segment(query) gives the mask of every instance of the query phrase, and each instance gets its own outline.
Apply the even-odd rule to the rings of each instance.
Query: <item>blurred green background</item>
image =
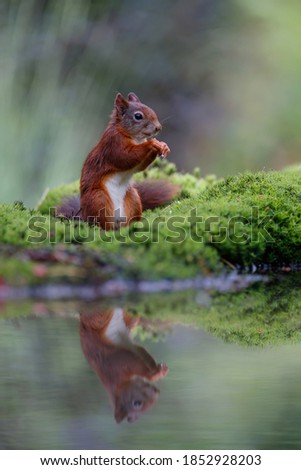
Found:
[[[301,141],[301,89],[300,85],[301,67],[300,43],[301,37],[301,3],[297,0],[190,0],[186,2],[178,0],[130,0],[126,1],[88,0],[2,0],[0,6],[1,35],[0,112],[0,201],[22,200],[28,205],[34,205],[45,188],[78,179],[84,158],[97,141],[105,126],[116,92],[135,91],[141,99],[155,109],[164,126],[161,140],[166,140],[172,149],[170,157],[181,170],[189,170],[200,165],[202,173],[215,173],[220,176],[248,169],[254,170],[279,168],[299,160]]]

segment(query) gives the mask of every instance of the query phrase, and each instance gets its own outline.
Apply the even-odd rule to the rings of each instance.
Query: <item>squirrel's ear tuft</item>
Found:
[[[128,100],[134,102],[140,102],[140,100],[136,94],[132,92],[128,94]]]
[[[118,112],[120,112],[123,114],[128,106],[128,102],[123,96],[121,93],[118,93],[115,98],[115,106]]]
[[[115,410],[114,414],[115,420],[118,424],[124,420],[127,415],[127,411],[125,407],[118,401],[120,400],[116,400],[115,406]]]

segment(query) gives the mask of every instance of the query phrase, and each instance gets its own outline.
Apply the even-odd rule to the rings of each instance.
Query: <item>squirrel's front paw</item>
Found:
[[[158,151],[158,155],[162,158],[166,158],[168,153],[170,152],[170,148],[168,146],[165,142],[161,142],[156,139],[156,144]]]
[[[160,155],[161,158],[167,158],[167,155],[170,151],[170,149],[168,145],[164,142],[160,142],[161,146],[161,150]]]
[[[168,366],[164,363],[160,363],[159,365],[158,363],[158,368],[160,372],[160,376],[163,377],[165,377],[169,370]]]

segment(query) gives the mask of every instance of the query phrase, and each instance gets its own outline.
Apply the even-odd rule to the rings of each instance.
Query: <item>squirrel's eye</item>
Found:
[[[140,409],[142,406],[142,401],[140,400],[133,400],[133,407],[136,409]]]
[[[134,115],[134,119],[138,121],[143,119],[143,114],[139,112],[136,112]]]

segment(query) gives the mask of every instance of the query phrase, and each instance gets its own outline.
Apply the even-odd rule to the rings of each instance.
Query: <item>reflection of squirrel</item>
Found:
[[[169,368],[164,364],[157,364],[144,348],[133,343],[130,337],[130,331],[137,323],[139,319],[130,315],[121,308],[116,308],[110,310],[89,314],[82,314],[80,318],[80,336],[82,348],[86,358],[96,372],[107,391],[113,403],[115,418],[119,424],[125,417],[130,422],[135,421],[141,414],[154,405],[159,395],[159,389],[148,381],[155,381],[167,374]]]
[[[145,170],[155,159],[158,155],[165,158],[170,150],[166,143],[158,141],[155,137],[162,127],[154,111],[140,101],[134,93],[129,93],[127,100],[119,92],[115,99],[115,105],[111,115],[109,123],[99,142],[88,155],[82,169],[80,184],[80,199],[72,198],[64,202],[58,210],[58,214],[70,218],[78,214],[84,220],[99,225],[105,229],[115,229],[122,225],[124,226],[134,221],[141,220],[142,210],[153,208],[168,203],[178,192],[178,187],[165,181],[149,181],[132,184],[131,179],[134,173]]]

